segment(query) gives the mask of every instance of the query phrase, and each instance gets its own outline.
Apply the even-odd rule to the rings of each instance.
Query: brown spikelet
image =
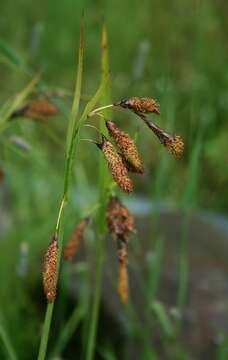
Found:
[[[132,97],[127,99],[121,100],[121,101],[114,104],[114,105],[124,107],[122,108],[127,108],[133,111],[138,114],[153,113],[160,115],[160,107],[156,100],[149,98],[145,97],[139,98],[141,97]]]
[[[11,116],[11,118],[15,118],[21,116],[28,118],[31,118],[37,120],[43,121],[47,121],[50,116],[56,115],[58,111],[57,107],[53,104],[49,103],[35,102],[29,102],[29,103],[22,107],[16,110]]]
[[[124,158],[126,159],[126,164],[130,164],[129,165],[129,168],[132,163],[132,167],[134,170],[134,172],[140,173],[144,173],[144,169],[142,161],[140,160],[138,152],[134,142],[127,133],[126,133],[120,129],[111,121],[106,121],[106,126],[109,132],[110,136],[114,139],[115,143],[122,153]],[[124,165],[127,167],[128,169],[128,166]]]
[[[80,221],[80,222],[76,227],[71,237],[67,243],[64,250],[64,259],[68,261],[72,261],[76,255],[78,251],[80,245],[83,238],[84,231],[89,222],[89,218],[85,218]]]
[[[57,273],[57,267],[58,249],[58,245],[56,236],[54,236],[47,250],[44,261],[43,278],[43,286],[44,290],[48,303],[53,303],[56,297]]]
[[[128,175],[128,172],[126,167],[121,157],[116,151],[113,145],[103,136],[102,138],[102,142],[100,143],[96,143],[96,145],[100,148],[104,155],[107,161],[113,178],[120,188],[127,193],[128,193],[132,192],[133,188],[132,182]]]
[[[119,263],[119,271],[118,286],[118,290],[121,302],[124,304],[128,303],[129,295],[129,290],[128,277],[128,273],[127,266],[124,264]]]
[[[125,304],[128,302],[129,295],[128,274],[128,262],[127,245],[125,241],[119,240],[118,241],[117,245],[118,247],[118,252],[117,252],[119,260],[119,264],[118,285],[118,292],[122,303]]]
[[[109,202],[107,210],[107,222],[109,230],[114,239],[120,239],[126,242],[127,242],[129,238],[129,234],[135,231],[135,227],[134,218],[132,214],[129,211],[121,202],[117,197],[112,197]]]
[[[0,167],[0,183],[3,182],[4,178],[5,174],[4,176],[4,172]]]
[[[141,115],[140,117],[141,117],[146,124],[154,133],[158,138],[162,144],[166,147],[169,152],[177,157],[179,157],[183,154],[184,148],[184,144],[182,139],[180,136],[171,134],[165,131],[158,126],[152,121],[147,119],[146,117]]]

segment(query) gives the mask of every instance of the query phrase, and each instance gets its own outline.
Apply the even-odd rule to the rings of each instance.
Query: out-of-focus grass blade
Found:
[[[80,41],[78,58],[77,73],[75,88],[73,102],[71,114],[69,121],[69,123],[67,135],[67,140],[66,144],[67,148],[67,153],[68,155],[69,151],[71,140],[73,136],[77,117],[79,109],[79,105],[81,96],[82,76],[83,70],[83,65],[84,45],[84,26],[83,19],[82,19],[80,31]]]
[[[157,301],[153,301],[151,305],[151,308],[155,315],[158,321],[165,336],[169,337],[173,337],[175,334],[174,328],[168,315],[165,308],[162,303]]]
[[[0,339],[4,345],[5,348],[7,353],[7,359],[12,360],[17,360],[17,357],[7,333],[3,325],[2,317],[0,317]]]
[[[183,204],[185,216],[182,226],[181,232],[182,232],[180,247],[180,254],[179,277],[179,286],[177,300],[179,310],[181,314],[183,313],[186,300],[187,287],[188,281],[188,246],[187,242],[188,234],[189,218],[191,214],[192,209],[195,203],[198,180],[199,170],[200,158],[202,147],[202,133],[200,132],[197,139],[192,152],[190,161],[188,181],[185,194],[184,195],[184,204]]]
[[[10,117],[13,112],[19,107],[20,107],[23,102],[29,94],[33,89],[39,80],[40,76],[38,75],[28,83],[28,84],[22,91],[18,93],[13,101],[9,105],[1,115],[0,120],[0,131],[4,124]]]
[[[16,67],[21,67],[21,69],[24,65],[24,63],[22,59],[17,53],[17,52],[10,47],[4,40],[0,38],[0,59],[1,59],[5,62]]]

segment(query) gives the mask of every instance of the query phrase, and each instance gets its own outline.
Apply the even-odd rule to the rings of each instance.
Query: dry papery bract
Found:
[[[76,255],[80,246],[81,242],[83,239],[84,232],[89,222],[89,218],[87,217],[83,219],[82,219],[76,227],[72,235],[66,244],[64,250],[64,259],[68,261],[72,262]]]
[[[121,151],[122,152],[122,156],[126,162],[124,161],[126,167],[128,168],[128,163],[130,169],[132,164],[133,171],[139,173],[143,173],[144,169],[143,164],[139,156],[137,149],[133,140],[127,133],[117,127],[115,123],[109,120],[106,121],[106,126],[108,130],[111,137],[113,138],[116,145]]]
[[[14,111],[12,115],[11,114],[11,119],[18,118],[16,117],[21,117],[30,118],[35,120],[46,121],[52,116],[56,115],[58,113],[58,109],[54,104],[45,102],[38,102],[33,101],[29,102],[25,105]]]
[[[44,290],[48,303],[53,303],[56,297],[57,273],[57,269],[58,249],[58,243],[57,238],[55,235],[48,247],[44,260],[43,279],[43,284]]]
[[[129,178],[127,169],[125,165],[124,164],[122,157],[118,154],[116,150],[110,141],[108,141],[103,135],[102,137],[102,141],[99,143],[95,143],[98,147],[103,153],[108,163],[112,176],[115,181],[124,192],[128,193],[132,192],[133,188],[131,179]]]

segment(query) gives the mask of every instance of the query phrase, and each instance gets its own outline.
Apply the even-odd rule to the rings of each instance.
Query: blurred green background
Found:
[[[142,178],[134,177],[135,193],[140,196],[174,203],[176,207],[208,209],[228,214],[228,157],[227,146],[228,126],[227,122],[228,108],[228,24],[227,20],[228,4],[225,0],[212,1],[188,0],[145,0],[140,2],[134,0],[86,1],[76,0],[54,1],[2,0],[0,24],[0,72],[1,76],[0,103],[2,107],[24,88],[33,76],[40,74],[48,89],[66,89],[69,93],[73,92],[79,37],[80,18],[84,10],[85,26],[85,55],[82,105],[95,92],[100,80],[100,48],[102,24],[106,23],[108,34],[112,95],[114,100],[134,96],[148,96],[159,100],[161,108],[161,117],[154,119],[164,128],[182,135],[185,143],[185,156],[180,160],[172,159],[134,115],[121,111],[114,111],[114,119],[134,136],[137,132],[137,142],[146,164],[146,173]],[[63,112],[46,124],[23,120],[11,124],[0,136],[0,167],[5,173],[4,181],[0,185],[1,196],[0,221],[0,297],[2,324],[5,324],[21,359],[35,359],[39,342],[40,329],[45,308],[40,281],[43,253],[51,236],[58,210],[62,188],[64,164],[64,143],[67,121],[72,99],[70,95],[59,100]],[[66,237],[79,217],[88,211],[96,199],[98,155],[91,144],[84,142],[80,144],[79,160],[75,173],[66,231]],[[25,151],[12,144],[12,138],[19,135],[31,150]],[[29,263],[25,265],[27,273],[20,275],[23,253],[29,254]],[[96,132],[85,130],[85,137],[96,138]],[[0,345],[0,358],[4,359],[5,353]]]

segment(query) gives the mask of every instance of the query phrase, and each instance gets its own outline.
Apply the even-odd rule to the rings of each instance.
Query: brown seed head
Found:
[[[143,173],[144,169],[142,161],[140,160],[138,152],[134,142],[127,133],[126,133],[120,129],[111,121],[106,121],[106,125],[110,135],[114,140],[118,148],[122,151],[123,157],[124,158],[126,159],[126,163],[130,165],[132,164],[132,167],[136,173]],[[128,166],[124,165],[128,168]]]
[[[3,182],[4,178],[4,172],[0,167],[0,183]]]
[[[83,238],[84,231],[89,222],[89,218],[85,218],[80,221],[80,222],[76,227],[71,237],[67,243],[64,250],[64,259],[68,261],[73,261],[73,260],[77,253],[80,245]]]
[[[176,157],[180,157],[183,153],[184,149],[184,145],[183,141],[181,137],[177,135],[175,135],[167,141],[165,145],[170,153],[176,156]]]
[[[125,304],[128,302],[129,295],[128,274],[128,261],[127,244],[126,242],[119,238],[118,240],[117,238],[117,253],[119,261],[119,266],[118,287],[118,292],[122,303]]]
[[[22,107],[18,109],[12,114],[11,118],[15,118],[21,116],[28,118],[31,118],[36,120],[47,121],[49,117],[55,115],[58,111],[57,107],[53,104],[49,103],[33,102],[29,102],[29,103]]]
[[[184,148],[184,144],[182,139],[180,136],[171,134],[165,131],[158,126],[152,121],[147,119],[145,116],[141,116],[141,117],[146,124],[154,133],[158,138],[163,145],[167,148],[170,153],[178,157],[179,157],[183,154]]]
[[[132,192],[133,187],[131,179],[129,178],[127,169],[121,157],[116,151],[113,145],[103,136],[102,141],[101,143],[96,143],[96,145],[100,148],[104,155],[107,161],[113,178],[122,190],[128,193]]]
[[[43,279],[43,283],[44,291],[45,292],[48,303],[53,303],[56,297],[57,273],[57,267],[58,249],[58,245],[56,236],[54,236],[47,250],[44,261]]]
[[[119,265],[118,284],[118,291],[120,299],[123,304],[127,304],[128,302],[129,296],[129,292],[128,275],[128,271],[127,267],[124,263],[120,263]]]
[[[124,107],[122,108],[127,108],[134,111],[134,112],[138,114],[153,113],[160,115],[160,107],[156,100],[149,98],[145,97],[139,98],[141,97],[132,97],[127,99],[121,100],[121,101],[114,104],[114,105]]]
[[[112,197],[109,202],[107,210],[107,222],[109,230],[115,240],[117,238],[122,240],[123,241],[127,242],[129,238],[130,233],[135,231],[135,227],[134,218],[127,208],[123,205],[117,197]]]

